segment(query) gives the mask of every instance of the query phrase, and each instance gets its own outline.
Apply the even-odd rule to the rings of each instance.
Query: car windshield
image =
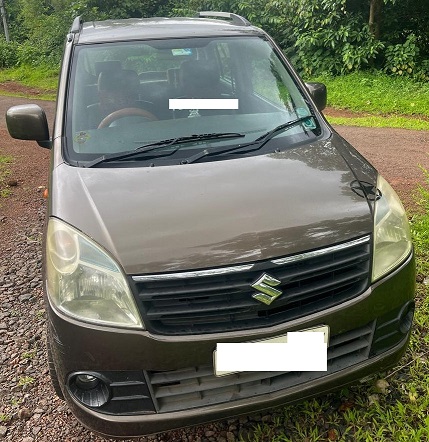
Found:
[[[222,157],[261,153],[255,148],[228,150],[224,146],[235,145],[245,146],[263,139],[263,153],[271,143],[289,147],[319,134],[319,125],[304,96],[269,42],[261,37],[248,36],[123,42],[77,46],[73,61],[70,91],[67,107],[66,157],[70,162],[79,165],[103,163],[103,157],[116,158],[108,163],[110,167],[125,163],[157,159],[160,164],[167,164],[194,155],[199,151],[219,148]],[[297,120],[285,130],[272,131],[278,127]],[[213,156],[196,154],[207,161]],[[140,152],[135,155],[121,155],[135,150]],[[155,143],[154,148],[142,148]]]

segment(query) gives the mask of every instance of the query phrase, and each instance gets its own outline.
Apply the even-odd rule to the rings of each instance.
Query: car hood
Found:
[[[120,263],[127,274],[142,274],[208,268],[256,261],[293,254],[338,243],[370,233],[373,226],[370,205],[361,192],[356,192],[356,176],[348,165],[352,161],[357,161],[366,166],[369,172],[366,180],[374,180],[373,169],[350,150],[338,136],[330,140],[307,145],[277,153],[230,160],[158,167],[82,168],[61,164],[53,170],[50,215],[64,220],[91,237],[109,251]]]

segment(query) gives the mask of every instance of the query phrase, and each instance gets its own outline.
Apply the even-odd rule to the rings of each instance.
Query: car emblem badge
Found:
[[[277,298],[282,294],[281,290],[274,288],[282,283],[282,282],[266,273],[264,273],[256,282],[251,285],[254,288],[259,291],[252,295],[253,298],[262,303],[269,305]]]

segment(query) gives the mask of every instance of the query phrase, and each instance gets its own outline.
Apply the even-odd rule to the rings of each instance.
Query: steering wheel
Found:
[[[150,112],[140,108],[124,108],[113,112],[106,116],[98,125],[98,129],[107,127],[113,122],[121,118],[131,116],[140,116],[144,117],[150,121],[155,121],[159,119]]]

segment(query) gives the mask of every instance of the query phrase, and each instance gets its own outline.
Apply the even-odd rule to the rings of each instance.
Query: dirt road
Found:
[[[0,156],[11,156],[10,175],[5,179],[11,184],[9,197],[0,200],[0,441],[25,442],[104,441],[79,425],[67,408],[54,394],[49,382],[44,342],[45,332],[40,269],[41,265],[41,235],[44,212],[43,190],[47,184],[47,174],[49,151],[39,147],[35,143],[12,140],[7,133],[4,118],[0,119]],[[429,168],[429,133],[404,130],[343,127],[337,127],[338,131],[377,167],[399,193],[408,209],[414,209],[413,194],[418,184],[423,182],[423,175],[418,166]],[[274,414],[268,414],[239,418],[152,437],[152,441],[176,441],[193,442],[234,441],[241,437],[245,439],[252,425],[262,421],[269,422]],[[4,115],[8,106],[29,102],[24,99],[0,97],[0,114]],[[54,104],[50,102],[39,102],[46,110],[52,127]]]

